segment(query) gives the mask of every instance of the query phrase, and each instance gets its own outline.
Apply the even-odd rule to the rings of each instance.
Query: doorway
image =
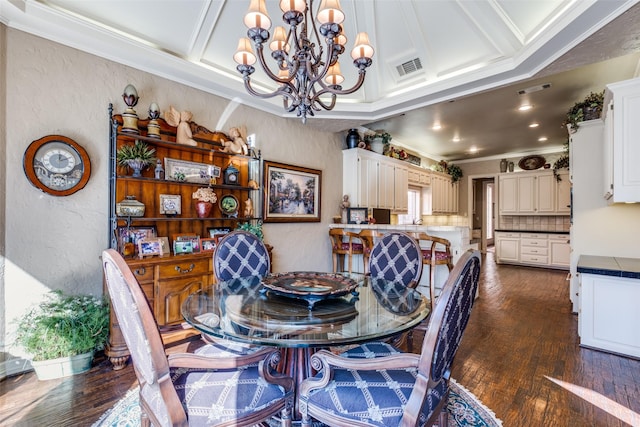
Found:
[[[470,196],[470,201],[472,208],[472,230],[471,243],[477,243],[480,250],[484,253],[488,251],[492,251],[494,243],[495,217],[495,176],[475,176],[470,178],[470,186],[472,190]]]

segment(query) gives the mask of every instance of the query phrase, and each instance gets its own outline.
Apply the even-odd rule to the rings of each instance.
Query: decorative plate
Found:
[[[235,196],[231,195],[226,195],[221,198],[220,203],[220,208],[223,214],[229,217],[233,217],[237,216],[239,204],[238,200]]]
[[[312,309],[315,303],[323,299],[343,296],[353,292],[359,284],[354,280],[340,274],[315,272],[287,272],[268,276],[264,278],[262,282],[264,287],[280,295],[306,300],[310,309]]]
[[[538,155],[532,155],[521,158],[518,165],[521,169],[526,170],[534,170],[538,169],[543,166],[546,162],[545,157]]]

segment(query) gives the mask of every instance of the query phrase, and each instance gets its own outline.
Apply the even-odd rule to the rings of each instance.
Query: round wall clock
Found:
[[[91,169],[90,160],[85,150],[79,144],[67,137],[59,135],[49,135],[32,142],[25,152],[23,162],[24,171],[31,184],[48,194],[55,196],[66,196],[74,193],[83,188],[89,180]]]

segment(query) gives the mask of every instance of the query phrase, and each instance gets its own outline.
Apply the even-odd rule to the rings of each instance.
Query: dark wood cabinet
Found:
[[[138,120],[139,135],[122,131],[122,116],[113,112],[111,105],[109,109],[110,127],[110,156],[109,235],[110,247],[123,251],[120,232],[137,228],[154,227],[157,237],[167,237],[171,247],[173,235],[191,234],[206,238],[210,237],[209,228],[235,229],[239,223],[260,221],[262,209],[262,163],[259,152],[247,156],[222,153],[222,141],[229,137],[219,132],[213,132],[191,121],[190,126],[197,145],[193,146],[176,143],[176,128],[169,125],[161,118],[157,120],[160,127],[160,139],[147,136],[147,126],[150,120]],[[197,331],[184,329],[180,306],[189,294],[215,283],[212,265],[213,252],[204,252],[174,255],[172,248],[170,254],[141,258],[136,254],[125,256],[126,261],[137,279],[152,309],[166,343],[173,337],[182,338]],[[155,178],[153,165],[143,170],[140,177],[132,177],[131,172],[117,164],[117,150],[125,144],[133,145],[137,141],[143,141],[156,150],[155,155],[163,166],[166,158],[218,167],[222,175],[213,182],[189,182]],[[110,337],[106,351],[116,370],[124,367],[129,355],[115,316],[111,316]],[[199,187],[212,187],[218,198],[208,218],[199,218],[196,212],[196,201],[191,196]],[[130,195],[145,205],[144,217],[124,217],[116,215],[116,204]],[[160,194],[180,196],[182,213],[174,215],[160,215]],[[227,195],[239,202],[237,213],[223,212],[219,203]],[[224,170],[232,164],[238,171],[238,184],[224,184]],[[247,200],[251,200],[254,214],[250,217],[244,216],[244,207]]]

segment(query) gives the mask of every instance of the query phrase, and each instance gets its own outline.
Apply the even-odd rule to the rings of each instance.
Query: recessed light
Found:
[[[521,105],[518,109],[520,111],[526,111],[532,108],[533,107],[529,104],[523,104],[525,105]]]
[[[435,131],[443,129],[442,128],[442,126],[438,123],[437,123],[432,126],[432,130],[436,130]]]
[[[478,148],[474,146],[472,146],[469,151],[473,154],[478,152]]]
[[[548,138],[546,137],[542,137],[538,138],[538,141],[540,142],[544,142],[548,140]]]
[[[458,136],[454,136],[456,137],[453,137],[452,141],[455,142],[460,142],[460,138]]]
[[[535,128],[539,126],[539,124],[537,123],[532,123],[528,126],[531,128]]]

